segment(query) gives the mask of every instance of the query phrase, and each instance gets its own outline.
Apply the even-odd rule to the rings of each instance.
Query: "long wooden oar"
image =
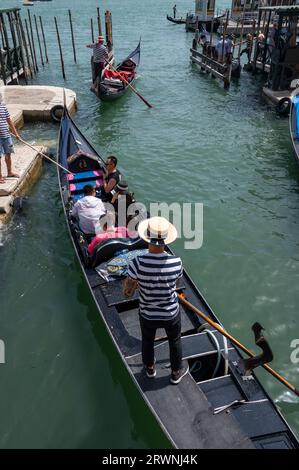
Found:
[[[138,92],[137,91],[122,75],[105,59],[105,61],[108,65],[108,62],[113,71],[117,73],[121,78],[133,91],[149,108],[153,108],[153,106]]]
[[[21,138],[18,139],[18,140],[29,147],[34,150],[39,154],[43,156],[45,158],[53,163],[65,171],[70,174],[72,174],[72,172],[71,172],[67,169],[54,160],[52,159],[48,156],[42,152],[37,148],[33,146],[27,142],[25,141]]]
[[[251,357],[255,355],[221,327],[218,323],[216,323],[212,320],[206,315],[188,301],[186,299],[183,294],[178,294],[178,297],[181,302],[188,307],[188,309],[192,311],[197,315],[204,319],[208,323],[212,326],[223,335],[227,337],[227,338],[244,352]],[[268,371],[272,375],[276,378],[298,396],[299,396],[299,392],[296,388],[280,375],[266,364],[263,364],[262,367]]]

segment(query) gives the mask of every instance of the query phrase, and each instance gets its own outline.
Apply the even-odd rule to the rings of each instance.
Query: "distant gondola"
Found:
[[[89,255],[87,249],[87,237],[70,215],[73,204],[83,195],[83,189],[86,184],[101,185],[104,161],[76,126],[65,107],[61,122],[58,147],[58,162],[70,172],[58,168],[58,174],[61,198],[67,225],[74,249],[98,311],[131,378],[163,431],[173,446],[181,449],[226,448],[231,449],[244,448],[283,449],[298,448],[298,441],[272,400],[266,392],[255,374],[244,376],[240,366],[241,354],[234,344],[225,340],[219,332],[192,313],[185,305],[180,305],[183,357],[189,364],[189,372],[178,385],[170,385],[170,378],[168,341],[163,330],[158,330],[155,345],[157,378],[149,380],[146,376],[142,363],[141,348],[141,334],[138,315],[139,307],[139,296],[137,291],[129,300],[123,294],[123,276],[115,276],[115,268],[107,274],[107,262],[125,249],[131,252],[137,249],[143,249],[147,246],[142,239],[108,239],[96,247],[93,254]],[[185,270],[184,270],[180,288],[191,301],[216,323],[220,322]],[[139,171],[138,178],[148,178]]]
[[[292,93],[291,100],[291,105],[289,119],[289,126],[290,134],[295,154],[298,165],[299,163],[299,90],[298,88]],[[280,101],[280,109],[284,104],[286,110],[289,105],[290,99],[286,98]]]
[[[186,23],[186,19],[184,18],[174,18],[170,16],[167,13],[167,20],[168,20],[173,23],[178,24],[184,24]]]
[[[108,67],[105,67],[102,73],[101,79],[98,83],[98,85],[95,90],[96,93],[99,98],[104,101],[111,101],[123,96],[133,83],[136,77],[137,69],[140,62],[140,41],[135,50],[120,63],[116,67],[114,70]]]

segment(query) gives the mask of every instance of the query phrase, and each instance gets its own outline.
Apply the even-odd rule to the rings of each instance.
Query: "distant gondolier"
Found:
[[[177,10],[176,3],[173,7],[173,17],[176,18],[176,14]]]
[[[104,44],[104,37],[102,36],[98,36],[97,41],[96,43],[89,44],[85,47],[92,48],[93,50],[93,81],[95,82],[98,76],[99,77],[100,76],[103,69],[105,65],[105,61],[109,60],[108,59],[108,50],[106,46]]]

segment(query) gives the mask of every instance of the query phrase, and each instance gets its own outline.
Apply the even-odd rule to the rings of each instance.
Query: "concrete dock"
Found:
[[[7,173],[4,158],[2,158],[2,174],[5,179],[5,183],[0,184],[0,224],[8,221],[12,213],[13,207],[13,202],[16,197],[25,195],[41,175],[42,169],[43,158],[39,155],[38,151],[45,152],[47,151],[47,147],[42,146],[38,146],[36,151],[35,151],[24,145],[14,145],[15,152],[12,156],[12,164],[13,170],[17,172],[20,176],[19,178],[14,177],[8,178],[6,177]]]
[[[52,120],[52,116],[53,108],[63,106],[64,100],[63,88],[48,86],[18,86],[11,85],[0,87],[0,92],[8,109],[12,119],[18,129],[27,122],[31,121],[45,121]],[[20,178],[7,178],[6,166],[4,157],[1,158],[2,175],[5,179],[4,183],[0,184],[0,225],[7,222],[12,214],[13,208],[13,202],[16,197],[25,195],[41,174],[43,159],[39,152],[47,153],[47,146],[43,143],[42,145],[34,144],[35,150],[19,142],[13,137],[15,153],[12,156],[12,169],[19,174]],[[70,113],[74,113],[77,108],[76,95],[71,89],[64,89],[66,97],[66,104]]]
[[[71,114],[75,112],[77,108],[76,95],[72,90],[59,87],[49,86],[30,86],[10,85],[8,86],[0,87],[0,92],[2,95],[13,120],[18,127],[20,127],[27,121],[43,121],[52,120],[51,114],[54,107],[59,106],[63,106],[64,101],[63,94],[63,90],[65,90],[66,100],[66,106]]]

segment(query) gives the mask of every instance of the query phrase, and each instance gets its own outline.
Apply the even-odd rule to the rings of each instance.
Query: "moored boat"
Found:
[[[186,31],[191,31],[195,32],[196,30],[197,29],[202,30],[200,29],[204,29],[209,32],[217,33],[219,27],[221,23],[221,19],[226,15],[223,14],[218,16],[212,17],[208,17],[205,19],[201,19],[200,16],[193,14],[189,14],[186,18]]]
[[[136,77],[138,66],[140,62],[140,40],[139,43],[135,50],[120,63],[117,65],[115,69],[111,67],[105,67],[102,73],[101,78],[94,91],[101,100],[108,101],[112,101],[124,95],[133,83]]]
[[[295,155],[298,165],[299,163],[299,88],[296,88],[291,96],[291,102],[289,118],[289,129]],[[290,100],[286,98],[285,101],[286,105],[288,105]]]
[[[71,206],[82,196],[84,184],[101,185],[104,161],[75,124],[65,108],[60,127],[58,150],[58,163],[67,169],[71,174],[60,168],[58,174],[61,198],[66,221],[73,246],[98,311],[131,377],[164,433],[174,447],[183,449],[216,448],[282,448],[287,449],[299,447],[299,443],[262,385],[253,373],[245,378],[240,367],[241,354],[234,345],[192,313],[184,304],[180,305],[182,321],[182,343],[184,360],[188,362],[190,371],[178,385],[171,385],[170,381],[168,341],[163,330],[158,330],[155,345],[157,377],[149,381],[144,371],[141,356],[141,336],[138,315],[139,297],[137,291],[131,299],[124,298],[122,286],[123,277],[103,275],[103,271],[118,251],[125,249],[133,255],[135,250],[146,249],[146,244],[141,238],[109,239],[98,245],[92,255],[87,254],[87,238],[70,215]],[[220,323],[212,310],[184,269],[179,289],[194,304],[215,322]]]

